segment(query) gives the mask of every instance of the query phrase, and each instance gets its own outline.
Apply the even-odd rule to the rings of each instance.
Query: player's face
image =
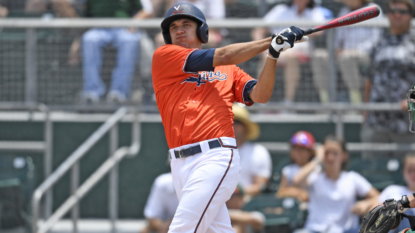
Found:
[[[347,158],[347,153],[346,153],[342,150],[341,146],[338,142],[330,141],[326,141],[324,145],[325,150],[325,154],[323,162],[326,170],[332,170],[336,172],[340,172],[342,168],[343,163],[345,163]]]
[[[387,15],[390,22],[390,26],[391,30],[403,31],[409,29],[411,19],[412,19],[409,9],[406,4],[402,3],[390,3],[388,7]]]
[[[188,19],[179,19],[172,22],[169,29],[170,31],[170,35],[172,40],[172,44],[178,45],[187,48],[201,48],[201,43],[198,38],[196,33],[197,27],[198,26],[196,22],[192,20]]]
[[[404,178],[406,182],[410,188],[415,188],[415,157],[406,157],[403,172]]]
[[[291,150],[291,155],[292,159],[297,165],[302,166],[303,166],[309,162],[312,156],[313,156],[311,151],[310,150],[303,147],[297,146],[293,146]]]

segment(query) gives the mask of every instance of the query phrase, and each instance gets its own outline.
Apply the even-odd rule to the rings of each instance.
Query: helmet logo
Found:
[[[172,12],[172,15],[178,14],[182,14],[183,12],[183,10],[180,10],[180,6],[182,5],[180,5],[172,7],[177,11]]]

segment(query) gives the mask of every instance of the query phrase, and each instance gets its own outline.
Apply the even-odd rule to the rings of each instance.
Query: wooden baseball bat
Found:
[[[365,21],[376,17],[380,14],[380,8],[377,6],[370,6],[368,7],[362,8],[349,13],[349,14],[339,17],[333,20],[328,22],[323,25],[317,26],[313,28],[308,29],[305,31],[305,35],[324,30],[334,28],[350,25]]]

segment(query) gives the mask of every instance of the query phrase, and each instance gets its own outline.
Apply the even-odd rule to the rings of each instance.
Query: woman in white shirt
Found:
[[[309,194],[309,205],[308,209],[309,213],[304,230],[307,232],[357,232],[359,228],[359,215],[363,215],[371,208],[376,206],[379,193],[366,179],[356,172],[345,170],[347,163],[348,155],[344,141],[339,140],[332,136],[328,136],[325,141],[323,146],[317,149],[315,158],[302,168],[294,179],[294,184],[298,186],[304,185],[308,188]],[[320,163],[324,169],[320,172],[312,172]]]

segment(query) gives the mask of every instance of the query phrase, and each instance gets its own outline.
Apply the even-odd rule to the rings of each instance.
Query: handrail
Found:
[[[13,28],[77,28],[100,27],[138,27],[143,29],[148,28],[159,28],[162,18],[142,19],[143,20],[125,19],[104,18],[98,19],[66,19],[62,18],[54,19],[46,19],[8,18],[0,19],[0,27]],[[282,22],[278,22],[276,21],[272,22],[264,20],[261,18],[228,18],[226,19],[207,19],[207,22],[210,28],[256,28],[259,24],[262,27],[285,27],[294,25],[304,27],[315,27],[328,21],[320,21],[294,20]],[[362,22],[361,23],[348,26],[355,27],[369,26],[382,27],[389,27],[389,21],[385,18],[377,20]]]
[[[349,152],[386,152],[407,151],[411,151],[415,150],[415,143],[410,144],[396,143],[346,143],[346,147]],[[289,143],[273,142],[257,142],[265,147],[268,151],[273,152],[288,152],[291,147]]]
[[[89,149],[90,149],[113,127],[117,124],[128,111],[126,107],[121,107],[82,144],[35,190],[32,200],[32,232],[38,232],[39,208],[41,199],[44,193],[52,187],[69,169],[73,168]],[[54,222],[60,219],[62,211],[62,207],[67,208],[68,202],[72,203],[69,208],[76,204],[91,187],[111,168],[126,155],[134,155],[140,150],[140,130],[141,130],[137,114],[136,115],[136,120],[133,122],[132,143],[131,147],[124,147],[117,150],[114,155],[107,160],[75,193],[58,209],[45,224],[41,226],[41,232],[45,232],[52,226]]]

